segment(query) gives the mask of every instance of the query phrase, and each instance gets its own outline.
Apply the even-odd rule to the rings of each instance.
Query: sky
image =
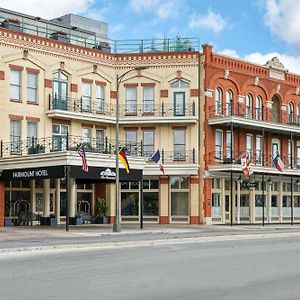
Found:
[[[118,40],[137,39],[174,38],[178,35],[184,38],[199,38],[201,44],[209,43],[213,45],[213,51],[260,64],[264,64],[276,55],[290,72],[300,74],[300,0],[294,0],[65,0],[61,1],[55,0],[0,0],[0,7],[48,19],[54,18],[69,13],[73,13],[108,23],[109,33],[109,38]]]

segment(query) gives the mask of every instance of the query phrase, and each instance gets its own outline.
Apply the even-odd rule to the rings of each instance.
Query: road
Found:
[[[160,244],[119,247],[92,249],[83,249],[40,251],[0,254],[0,299],[4,300],[33,299],[98,299],[122,300],[147,299],[287,299],[300,299],[300,237],[286,237],[284,238],[268,238],[206,242],[178,243]]]

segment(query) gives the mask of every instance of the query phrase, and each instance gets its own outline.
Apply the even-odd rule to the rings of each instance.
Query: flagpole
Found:
[[[291,225],[293,225],[293,208],[294,204],[293,193],[293,176],[292,174],[290,179],[291,181]],[[290,154],[291,152],[290,159],[290,166],[292,170],[293,168],[293,148],[292,131],[290,134]]]
[[[143,229],[143,175],[142,178],[140,182],[140,229]]]
[[[231,122],[231,149],[230,153],[231,159],[231,199],[230,216],[230,223],[232,227],[233,225],[233,169],[232,171],[233,165],[232,167],[233,163],[233,122]]]

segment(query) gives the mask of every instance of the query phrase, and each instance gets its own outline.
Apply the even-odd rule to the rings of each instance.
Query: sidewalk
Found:
[[[71,248],[98,247],[112,245],[124,245],[143,243],[151,243],[160,241],[171,242],[180,240],[186,242],[193,240],[213,240],[238,239],[266,237],[287,236],[300,236],[300,224],[293,225],[287,224],[265,225],[267,226],[255,225],[173,225],[144,224],[144,229],[140,229],[138,224],[122,225],[122,230],[119,234],[112,231],[112,225],[90,225],[70,226],[68,233],[63,224],[55,227],[39,226],[22,226],[4,227],[0,228],[0,254],[9,252],[63,248]]]

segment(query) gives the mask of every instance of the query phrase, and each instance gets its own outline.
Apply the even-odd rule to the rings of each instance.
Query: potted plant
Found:
[[[96,201],[97,211],[95,221],[96,224],[107,224],[108,222],[107,213],[106,215],[107,206],[105,198],[97,197]]]
[[[45,153],[45,146],[40,144],[37,144],[37,145],[29,147],[28,150],[28,154],[34,154]]]
[[[54,214],[50,214],[50,216],[48,217],[41,217],[40,220],[40,224],[42,225],[53,226],[57,225],[57,219],[55,215]]]

